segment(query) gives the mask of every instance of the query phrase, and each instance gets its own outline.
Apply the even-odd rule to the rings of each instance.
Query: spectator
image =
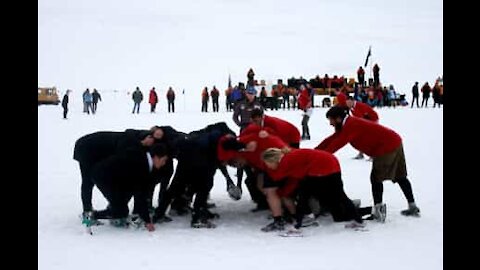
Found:
[[[84,108],[84,112],[87,112],[87,114],[90,114],[91,107],[92,101],[92,96],[88,88],[87,88],[85,92],[83,94],[83,99],[85,107]]]
[[[361,86],[365,86],[365,72],[361,65],[357,71],[358,82]]]
[[[374,86],[377,87],[379,86],[380,82],[379,73],[380,69],[378,65],[379,64],[375,64],[373,68],[374,82]]]
[[[392,106],[395,108],[396,106],[396,93],[394,88],[392,84],[391,86],[390,84],[388,92],[389,103],[388,105],[389,107]]]
[[[71,90],[67,90],[62,100],[63,114],[63,119],[67,119],[68,108],[69,96],[68,96]]]
[[[218,112],[219,110],[219,101],[218,103],[219,96],[219,91],[217,90],[215,86],[213,86],[213,90],[212,88],[210,95],[212,99],[212,102],[213,112]]]
[[[158,98],[157,94],[155,90],[155,87],[153,87],[150,91],[149,98],[149,102],[151,106],[151,113],[155,113],[156,104],[158,103]]]
[[[168,103],[168,110],[169,114],[170,112],[174,113],[175,111],[175,102],[174,104],[175,98],[175,93],[171,86],[170,88],[169,86],[168,92],[167,90],[167,95],[166,95]]]
[[[233,88],[229,86],[225,91],[225,102],[227,112],[233,110],[232,98],[231,97],[233,92]]]
[[[415,101],[416,101],[416,105],[418,109],[419,107],[418,99],[419,95],[418,82],[415,82],[414,86],[412,88],[412,102],[411,107],[412,109]]]
[[[134,114],[136,108],[137,114],[139,114],[140,104],[143,100],[143,95],[138,86],[137,86],[135,91],[134,91],[132,95],[132,99],[134,102],[134,106],[132,112],[132,114]]]
[[[441,106],[441,103],[440,86],[438,82],[439,81],[437,81],[434,86],[432,90],[432,92],[434,103],[433,107],[435,108],[436,104],[438,104],[438,108],[442,107]]]
[[[202,92],[202,107],[201,111],[204,112],[208,112],[208,104],[209,98],[208,89],[209,88],[205,87]]]
[[[94,88],[92,95],[92,113],[95,114],[97,110],[97,105],[98,101],[101,101],[101,96],[98,91]]]
[[[423,97],[421,106],[423,109],[423,107],[425,103],[425,107],[428,108],[428,100],[430,96],[431,90],[430,86],[429,85],[427,81],[422,88],[421,90]]]

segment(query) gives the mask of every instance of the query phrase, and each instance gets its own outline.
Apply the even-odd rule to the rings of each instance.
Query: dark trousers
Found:
[[[414,198],[412,189],[410,181],[406,178],[401,178],[403,179],[399,179],[395,182],[400,186],[405,197],[409,203],[414,202]],[[383,199],[383,182],[381,182],[377,181],[372,178],[371,179],[371,184],[372,192],[374,203],[375,204],[381,203]]]
[[[377,87],[378,86],[380,82],[379,79],[379,75],[374,74],[374,86]]]
[[[140,107],[140,103],[134,102],[134,106],[132,111],[132,115],[135,111],[136,108],[136,110],[138,115]]]
[[[238,168],[237,171],[237,185],[238,187],[243,178],[243,174],[244,170],[247,176],[245,180],[245,185],[246,185],[249,192],[252,200],[257,204],[257,206],[263,207],[264,206],[268,206],[265,195],[258,189],[257,182],[257,173],[253,172],[251,167],[247,166],[242,167],[244,168]]]
[[[283,109],[285,109],[287,103],[287,108],[290,109],[289,95],[283,95]]]
[[[293,95],[293,105],[292,103],[293,109],[296,109],[297,105],[297,96]]]
[[[68,108],[67,107],[63,107],[63,118],[66,119],[67,118]]]
[[[155,112],[156,104],[156,103],[152,104],[151,105],[151,113]]]
[[[441,107],[440,98],[439,97],[435,97],[434,99],[433,97],[434,103],[433,107],[435,108],[438,103],[438,105],[439,109]]]
[[[90,113],[91,110],[93,114],[92,103],[90,102],[86,102],[85,105],[87,106],[85,106],[87,114],[91,114]]]
[[[425,107],[428,107],[428,102],[429,96],[423,96],[422,102],[421,105],[422,109],[424,105],[425,103]]]
[[[155,211],[156,215],[160,216],[164,215],[166,210],[173,200],[181,197],[186,194],[187,187],[192,194],[196,194],[194,204],[194,210],[198,210],[202,208],[206,208],[209,193],[213,185],[213,179],[216,169],[216,167],[213,163],[212,166],[207,166],[203,168],[199,168],[192,166],[191,162],[186,162],[182,160],[179,160],[174,177],[170,186],[165,192],[159,202],[159,206]]]
[[[416,105],[418,109],[419,107],[419,102],[418,104],[419,100],[418,102],[418,96],[413,96],[411,105],[411,109],[413,106],[415,101],[416,101]]]
[[[79,161],[80,168],[82,180],[81,185],[81,197],[83,209],[84,212],[93,210],[92,203],[92,195],[94,186],[94,182],[92,181],[91,176],[93,164],[90,164],[86,162],[83,162]]]
[[[349,197],[345,194],[341,177],[341,173],[336,173],[327,176],[315,177],[308,177],[304,179],[299,183],[298,192],[297,217],[297,225],[300,224],[304,215],[309,209],[308,202],[309,198],[312,197],[318,199],[320,205],[324,206],[329,209],[335,222],[338,222],[354,220],[362,224],[363,220]]]
[[[92,113],[95,114],[97,109],[97,102],[93,102],[92,105]]]
[[[173,113],[175,110],[174,101],[168,101],[168,112],[172,111]]]
[[[204,112],[208,112],[208,102],[206,101],[202,101],[202,107],[201,111]]]
[[[111,218],[115,219],[128,217],[129,212],[128,203],[132,197],[132,193],[122,190],[116,189],[109,185],[105,185],[101,182],[96,184],[98,189],[100,190],[103,195],[107,200],[109,204],[107,211],[100,211],[102,212],[106,212],[104,216],[100,215],[96,215],[96,218]]]
[[[231,107],[231,103],[228,98],[227,98],[225,102],[227,112],[228,110],[229,112],[231,108],[229,107]]]
[[[310,136],[308,124],[309,120],[310,117],[307,115],[303,115],[302,122],[302,138],[309,138]]]
[[[212,104],[213,110],[214,112],[218,112],[219,110],[219,106],[218,99],[216,100],[212,100]]]

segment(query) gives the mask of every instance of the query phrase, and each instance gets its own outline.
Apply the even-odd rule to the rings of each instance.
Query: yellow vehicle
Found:
[[[52,104],[57,105],[61,102],[58,96],[56,87],[39,87],[38,90],[38,105],[45,104]]]

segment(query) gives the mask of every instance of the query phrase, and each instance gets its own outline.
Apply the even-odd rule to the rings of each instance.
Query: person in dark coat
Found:
[[[413,108],[414,102],[416,99],[416,105],[418,109],[419,107],[418,101],[419,95],[418,82],[415,82],[415,84],[412,88],[412,99],[411,108]]]
[[[155,145],[148,151],[138,148],[131,148],[120,154],[111,156],[101,161],[95,165],[92,171],[92,180],[104,196],[109,201],[108,216],[93,215],[94,219],[104,218],[108,218],[125,221],[129,213],[128,203],[132,197],[134,197],[135,207],[138,211],[138,215],[145,223],[145,225],[149,231],[154,231],[154,226],[148,211],[148,203],[149,193],[153,184],[153,179],[152,175],[153,171],[160,169],[165,164],[168,157],[166,149],[163,145]]]
[[[208,106],[209,96],[208,89],[206,86],[202,91],[202,95],[201,93],[202,99],[202,107],[201,111],[204,112],[208,112]]]
[[[94,88],[92,95],[92,113],[95,114],[97,110],[97,105],[98,101],[101,101],[101,96],[98,91]]]
[[[251,87],[255,86],[254,79],[255,74],[252,68],[250,68],[247,74],[247,86],[251,86]]]
[[[67,90],[62,100],[63,114],[63,119],[67,119],[68,107],[69,100],[69,96],[68,96],[70,92],[70,90]]]
[[[125,150],[132,147],[151,146],[154,142],[155,139],[150,131],[145,131],[129,129],[124,132],[116,132],[104,131],[88,134],[78,139],[75,144],[73,156],[74,160],[79,162],[82,180],[81,187],[81,196],[84,214],[93,211],[92,202],[92,195],[94,184],[91,178],[92,169],[95,164],[113,155],[120,153]]]
[[[132,99],[134,102],[134,106],[132,112],[133,115],[135,111],[135,109],[137,110],[137,114],[139,113],[140,105],[143,99],[143,95],[139,88],[140,87],[136,87],[136,89],[133,93],[132,95]]]
[[[378,87],[380,83],[379,74],[380,69],[378,65],[379,64],[375,64],[373,68],[374,82],[374,87]]]
[[[263,111],[264,109],[260,103],[256,99],[256,92],[255,88],[251,87],[246,92],[246,99],[238,103],[235,107],[233,117],[234,122],[240,127],[240,133],[252,122],[251,116],[251,112],[255,109],[259,109]],[[265,199],[265,196],[259,192],[256,186],[256,178],[250,166],[245,166],[245,167],[237,169],[237,185],[240,186],[243,180],[243,172],[246,171],[247,177],[245,183],[249,191],[253,201],[257,204],[256,210],[261,210],[268,209],[268,205]]]
[[[434,102],[433,108],[435,108],[438,103],[438,108],[441,108],[441,102],[440,85],[437,83],[435,83],[434,87],[432,89],[432,95]]]
[[[427,81],[423,86],[421,90],[423,98],[421,106],[423,109],[424,103],[426,108],[428,107],[428,100],[430,96],[431,90],[430,86],[429,85]]]
[[[181,146],[177,157],[178,163],[174,177],[170,186],[155,210],[154,221],[156,221],[163,218],[168,207],[172,202],[172,200],[181,197],[187,193],[190,195],[195,195],[195,200],[193,204],[193,208],[191,226],[195,228],[211,228],[216,226],[209,220],[217,216],[207,209],[207,202],[210,191],[213,186],[213,181],[216,170],[221,169],[222,173],[228,173],[217,157],[217,146],[221,137],[228,134],[235,136],[235,133],[223,122],[210,125],[203,129],[189,133],[187,138]]]
[[[210,95],[212,99],[212,102],[213,112],[218,112],[219,110],[219,101],[218,103],[219,97],[219,93],[218,89],[214,86],[212,90],[211,91]]]
[[[171,86],[168,90],[167,92],[167,96],[168,106],[168,110],[169,114],[170,112],[174,113],[175,111],[175,102],[174,104],[175,98],[175,93]]]
[[[358,84],[359,83],[363,88],[365,85],[365,72],[361,65],[357,71]]]

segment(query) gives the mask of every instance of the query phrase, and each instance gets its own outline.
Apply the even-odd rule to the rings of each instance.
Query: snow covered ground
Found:
[[[101,130],[123,130],[127,128],[148,128],[153,125],[170,125],[179,130],[187,132],[218,121],[225,121],[233,130],[238,131],[222,102],[218,113],[200,113],[200,104],[196,95],[182,105],[182,96],[178,94],[177,113],[166,114],[166,102],[160,103],[155,114],[150,114],[147,104],[143,102],[140,115],[131,115],[132,104],[129,96],[124,93],[101,92],[103,99],[95,116],[83,114],[80,93],[72,94],[69,120],[63,120],[61,106],[38,106],[38,257],[39,269],[51,270],[102,269],[263,269],[287,270],[296,269],[387,269],[443,269],[443,109],[382,108],[378,110],[381,123],[396,130],[403,138],[408,170],[418,205],[421,209],[422,218],[408,218],[400,215],[399,211],[406,207],[406,202],[399,188],[390,182],[385,184],[384,200],[387,204],[388,216],[385,224],[368,223],[366,232],[357,232],[345,229],[343,223],[333,223],[330,218],[322,219],[320,227],[305,228],[303,238],[282,238],[273,233],[263,233],[259,229],[268,222],[266,212],[254,213],[248,211],[254,206],[246,189],[241,201],[232,201],[225,192],[225,181],[219,172],[216,176],[211,198],[217,205],[216,210],[221,216],[216,229],[193,229],[189,227],[189,217],[175,217],[172,223],[156,225],[156,231],[152,233],[142,230],[113,228],[108,225],[94,228],[94,236],[87,235],[78,217],[81,211],[80,190],[80,173],[77,162],[72,159],[74,143],[82,135]],[[346,192],[352,198],[360,198],[364,206],[372,203],[369,180],[370,162],[351,159],[357,153],[350,145],[336,153],[341,164]],[[333,131],[325,117],[326,109],[316,108],[310,122],[312,140],[301,144],[301,148],[312,148]],[[266,114],[280,117],[293,123],[300,129],[301,116],[299,111],[286,111],[280,110]],[[95,188],[94,197],[94,208],[103,208],[107,203]],[[229,168],[231,176],[235,173],[234,168]]]

